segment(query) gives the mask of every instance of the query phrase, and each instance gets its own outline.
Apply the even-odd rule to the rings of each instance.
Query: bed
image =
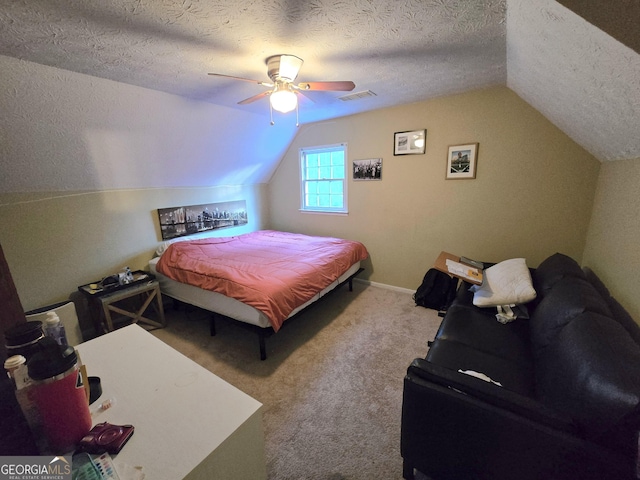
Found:
[[[176,300],[213,312],[211,320],[211,334],[215,336],[215,317],[221,315],[241,322],[257,332],[261,359],[266,359],[265,338],[280,329],[285,321],[342,284],[348,283],[351,291],[353,278],[362,271],[360,263],[368,257],[368,252],[362,243],[338,238],[313,236],[268,230],[263,230],[236,236],[177,241],[163,246],[157,251],[160,255],[149,262],[150,270],[158,279],[162,293]]]

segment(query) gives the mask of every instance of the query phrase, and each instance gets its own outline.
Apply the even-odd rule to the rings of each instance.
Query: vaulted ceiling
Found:
[[[617,22],[607,23],[607,34],[555,0],[207,0],[4,0],[0,12],[0,55],[166,92],[199,101],[269,116],[268,100],[264,99],[244,106],[236,103],[266,89],[259,84],[206,75],[211,72],[268,82],[265,58],[285,52],[305,59],[297,81],[351,80],[357,85],[353,93],[374,92],[356,100],[342,101],[343,92],[306,92],[309,99],[300,103],[300,123],[305,123],[497,85],[508,86],[601,161],[640,158],[640,59],[635,41],[623,42],[628,31],[614,39]],[[593,9],[583,16],[596,22]],[[607,1],[587,2],[610,7]]]

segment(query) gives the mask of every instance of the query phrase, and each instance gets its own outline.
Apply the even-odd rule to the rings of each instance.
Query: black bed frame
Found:
[[[230,319],[238,322],[242,326],[256,332],[258,337],[260,355],[260,359],[264,361],[267,357],[266,352],[266,338],[275,333],[274,329],[271,327],[260,327],[256,325],[246,323],[216,312],[211,312],[212,314],[210,318],[210,332],[211,336],[216,336],[216,327],[215,322],[217,318],[226,319]],[[353,291],[353,279],[365,269],[360,267],[358,270],[322,297],[322,299],[348,282],[349,292]],[[295,317],[305,309],[288,318],[286,322],[284,322],[281,328],[288,323],[288,321]]]

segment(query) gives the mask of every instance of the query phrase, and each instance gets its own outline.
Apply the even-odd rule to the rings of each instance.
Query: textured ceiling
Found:
[[[371,89],[378,97],[348,104],[335,99],[340,93],[312,92],[308,95],[316,102],[301,110],[301,121],[309,121],[464,91],[479,87],[505,83],[505,0],[404,0],[400,1],[376,0],[217,0],[12,0],[3,2],[0,15],[3,27],[0,38],[0,54],[227,106],[236,107],[236,102],[263,91],[259,85],[207,76],[212,72],[268,81],[265,60],[270,54],[291,53],[305,60],[297,81],[352,80],[357,84],[354,92]],[[268,112],[268,102],[264,100],[255,104],[239,107],[247,111]]]
[[[521,1],[509,3],[507,20],[508,66],[508,86],[536,108],[575,141],[601,160],[614,160],[640,158],[640,55],[553,0],[538,0],[534,2]]]
[[[490,85],[507,85],[602,161],[640,157],[640,55],[552,0],[238,0],[0,0],[0,54],[85,74],[131,84],[259,114],[268,114],[267,100],[239,107],[236,102],[261,92],[264,86],[206,75],[213,72],[267,81],[265,58],[280,53],[295,54],[305,60],[297,81],[353,80],[357,91],[371,90],[376,96],[348,102],[339,101],[339,92],[308,92],[313,102],[301,103],[300,122],[309,122],[466,91]]]

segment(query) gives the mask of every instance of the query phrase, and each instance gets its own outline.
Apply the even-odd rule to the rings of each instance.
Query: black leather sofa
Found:
[[[403,394],[401,442],[405,480],[414,479],[414,468],[434,480],[463,479],[519,480],[590,479],[635,479],[638,453],[638,432],[640,428],[640,328],[590,269],[583,269],[569,256],[555,254],[530,271],[537,298],[527,305],[530,317],[503,324],[495,319],[496,308],[475,308],[469,283],[462,282],[456,298],[448,309],[425,359],[419,357],[408,367]],[[464,373],[460,371],[480,372],[502,386]]]

